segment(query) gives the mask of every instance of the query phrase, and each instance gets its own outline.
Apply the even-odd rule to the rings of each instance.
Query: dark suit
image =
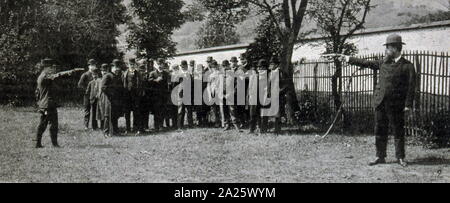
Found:
[[[133,111],[133,129],[139,131],[143,130],[141,111],[141,100],[144,96],[142,86],[142,78],[141,74],[138,70],[132,71],[128,70],[124,72],[122,79],[123,81],[123,86],[125,90],[124,101],[125,114],[126,126],[127,131],[131,131],[131,121],[130,119],[131,115],[131,111]]]
[[[150,73],[149,79],[149,83],[152,93],[152,95],[150,101],[154,107],[154,120],[155,130],[159,130],[163,127],[164,115],[167,114],[166,109],[167,105],[166,105],[168,101],[169,89],[168,81],[170,80],[170,75],[165,71],[161,71],[155,70]],[[159,78],[163,79],[159,81],[156,80]]]
[[[53,145],[57,145],[58,124],[58,120],[57,105],[55,99],[56,95],[54,89],[54,85],[53,80],[48,76],[52,75],[47,71],[43,71],[40,75],[37,80],[37,90],[36,88],[37,104],[41,115],[40,120],[37,131],[37,141],[39,145],[41,144],[42,136],[48,125],[49,128],[51,139]]]
[[[114,135],[118,132],[118,119],[122,113],[122,104],[123,87],[121,75],[118,74],[109,73],[102,77],[101,86],[102,96],[101,100],[103,101],[103,109],[105,126],[104,130],[105,134]]]
[[[365,68],[370,68],[374,70],[379,70],[379,81],[374,93],[375,95],[373,104],[375,109],[375,127],[376,141],[377,157],[382,158],[386,158],[386,150],[388,137],[389,123],[392,128],[395,137],[396,157],[398,159],[405,159],[404,116],[404,108],[407,107],[412,109],[414,97],[415,85],[415,72],[414,65],[410,62],[402,57],[397,62],[384,60],[370,61],[354,58],[350,58],[349,63],[355,65]]]

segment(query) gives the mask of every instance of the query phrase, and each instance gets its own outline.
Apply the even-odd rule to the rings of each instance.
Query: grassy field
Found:
[[[276,135],[269,134],[255,135],[233,131],[226,132],[216,129],[197,129],[187,130],[182,133],[172,132],[153,134],[136,137],[132,136],[104,138],[100,132],[84,131],[82,125],[82,110],[75,108],[59,108],[60,128],[59,140],[62,148],[56,149],[51,147],[48,131],[44,134],[44,149],[35,149],[33,140],[39,115],[26,108],[13,108],[1,107],[0,112],[0,182],[264,182],[445,182],[450,183],[450,149],[428,150],[418,146],[407,146],[407,159],[411,164],[405,169],[394,163],[392,139],[389,144],[389,164],[371,167],[366,164],[373,159],[374,149],[374,137],[365,135],[355,136],[331,135],[327,139],[317,142],[314,134],[303,133]],[[124,121],[120,120],[120,125],[124,126]]]

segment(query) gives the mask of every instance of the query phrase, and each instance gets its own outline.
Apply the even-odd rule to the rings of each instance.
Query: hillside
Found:
[[[429,0],[425,1],[421,0],[372,0],[372,3],[375,7],[370,12],[367,20],[366,27],[369,28],[392,26],[404,24],[414,16],[422,16],[442,10],[447,11],[450,9],[449,0]],[[196,49],[194,42],[195,42],[195,34],[201,26],[203,22],[187,22],[179,29],[174,32],[173,40],[178,43],[177,48],[179,52]],[[251,17],[237,26],[237,31],[241,38],[241,43],[248,43],[252,41],[254,37],[254,32],[253,32],[259,21],[259,17]],[[119,47],[126,47],[126,28],[124,25],[121,29],[124,35],[119,38]],[[194,0],[184,0],[188,6]],[[124,4],[129,4],[130,0],[124,0]]]

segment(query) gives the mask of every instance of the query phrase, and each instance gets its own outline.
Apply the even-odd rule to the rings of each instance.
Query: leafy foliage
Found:
[[[196,4],[200,4],[205,8],[208,13],[206,17],[206,21],[199,30],[196,34],[197,38],[196,43],[197,48],[205,48],[235,44],[240,43],[240,37],[236,31],[236,25],[246,19],[250,11],[250,9],[247,1],[223,0],[225,1],[201,0],[195,0]]]
[[[182,0],[155,0],[151,1],[143,0],[132,0],[131,7],[136,20],[129,24],[130,34],[127,40],[129,44],[129,48],[133,48],[137,49],[138,57],[146,56],[146,57],[155,59],[158,58],[167,58],[176,53],[176,43],[172,41],[171,37],[174,30],[180,27],[185,21],[185,15],[181,10],[184,4]]]
[[[2,101],[18,104],[23,102],[17,100],[28,99],[20,94],[29,94],[24,91],[16,91],[34,89],[34,79],[38,71],[35,64],[45,57],[54,58],[65,69],[86,66],[87,58],[95,58],[100,61],[108,62],[122,55],[116,48],[116,37],[120,34],[116,27],[128,20],[125,9],[120,0],[105,1],[101,0],[36,0],[31,1],[25,0],[5,0],[0,2],[0,76],[2,85],[7,87],[2,90]],[[75,85],[63,88],[76,90]],[[9,89],[16,86],[16,89]]]
[[[258,26],[256,31],[257,35],[253,43],[250,44],[245,53],[248,61],[255,63],[260,59],[264,59],[269,60],[273,56],[279,56],[281,52],[281,44],[279,37],[276,33],[275,29],[272,25],[271,19],[267,17],[267,18],[262,20]]]
[[[207,48],[212,47],[229,45],[236,44],[240,42],[240,36],[236,33],[236,29],[235,25],[231,22],[226,20],[227,16],[226,14],[218,13],[212,13],[208,15],[207,20],[196,34],[197,35],[196,44],[197,48]]]

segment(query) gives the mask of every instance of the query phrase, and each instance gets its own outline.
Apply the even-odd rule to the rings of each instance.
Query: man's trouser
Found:
[[[260,129],[261,132],[264,133],[267,131],[268,119],[268,117],[265,117],[261,116],[261,106],[259,105],[251,105],[249,106],[250,112],[250,132],[254,132],[256,129],[256,125],[258,125]]]
[[[138,95],[131,92],[128,92],[125,106],[126,106],[125,114],[124,114],[126,122],[126,129],[127,131],[131,131],[131,110],[133,113],[133,130],[135,130],[139,131],[143,130],[143,124],[142,126],[143,121],[141,113],[142,113],[140,103],[141,103],[140,99],[141,99]]]
[[[187,112],[187,114],[188,126],[191,127],[193,126],[193,108],[192,110],[191,106],[187,106],[183,104],[181,104],[177,106],[178,110],[177,115],[177,126],[179,129],[184,128],[185,116]]]
[[[244,125],[248,123],[249,121],[249,111],[247,110],[245,105],[238,105],[236,106],[237,112],[237,117],[240,118],[240,120],[239,118],[241,124]]]
[[[118,132],[118,116],[112,115],[107,115],[109,116],[105,116],[104,125],[104,133],[112,136],[117,134]]]
[[[42,109],[38,112],[40,112],[40,120],[37,131],[37,137],[36,135],[37,140],[37,144],[41,145],[42,136],[48,125],[49,127],[50,135],[53,146],[58,144],[57,138],[58,132],[58,116],[57,109],[55,108],[50,108],[48,109]]]
[[[91,113],[91,105],[89,95],[84,95],[83,99],[84,113],[84,124],[86,128],[89,128],[89,124]]]
[[[90,108],[92,112],[91,115],[92,113],[92,122],[91,120],[92,129],[94,130],[98,129],[98,123],[96,119],[97,119],[97,101],[96,101],[92,103],[91,102],[91,106]]]
[[[214,117],[214,120],[211,119],[212,123],[217,127],[217,126],[221,126],[220,108],[220,106],[215,104],[214,104],[211,107],[212,113]]]
[[[196,106],[196,111],[197,119],[199,123],[199,126],[204,127],[207,125],[208,121],[207,116],[208,116],[209,106],[208,106],[204,104],[200,106]]]
[[[396,105],[391,105],[387,102],[383,101],[376,109],[375,114],[375,124],[376,146],[376,156],[379,158],[385,158],[386,154],[388,138],[389,128],[394,133],[395,151],[397,159],[405,159],[405,136],[404,123],[405,125],[403,108]]]
[[[235,105],[230,105],[222,104],[224,105],[220,105],[221,116],[222,120],[222,126],[226,127],[232,125],[237,125],[237,110]]]

